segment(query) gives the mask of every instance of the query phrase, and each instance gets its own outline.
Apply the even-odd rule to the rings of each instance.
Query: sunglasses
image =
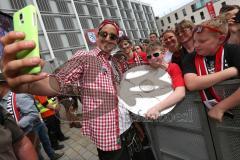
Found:
[[[216,28],[215,28],[208,26],[202,25],[199,25],[195,26],[195,28],[193,30],[194,33],[202,33],[205,28],[213,32],[220,33],[221,34],[225,34],[223,32]]]
[[[153,53],[152,55],[147,55],[147,59],[151,59],[152,57],[152,56],[156,58],[157,57],[161,54],[159,52],[155,52],[157,53]]]
[[[112,33],[108,33],[104,31],[99,31],[98,35],[99,33],[99,37],[100,36],[105,39],[106,39],[108,35],[109,37],[109,39],[112,40],[117,40],[118,38],[118,36],[117,35]]]

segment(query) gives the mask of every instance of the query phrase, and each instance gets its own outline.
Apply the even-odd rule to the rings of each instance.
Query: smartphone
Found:
[[[236,23],[240,23],[240,9],[236,14],[234,19]]]
[[[12,16],[9,15],[5,13],[0,11],[0,38],[5,35],[9,32],[13,30],[13,21]],[[3,46],[1,42],[0,44],[0,59],[2,58],[3,54]]]
[[[36,9],[33,5],[29,5],[18,11],[13,15],[14,31],[18,31],[26,33],[25,34],[25,39],[23,40],[32,40],[35,42],[36,46],[34,49],[30,50],[24,50],[16,54],[17,58],[18,59],[34,57],[40,57],[39,47],[38,36],[37,18],[37,14]],[[36,74],[40,72],[41,71],[41,67],[39,66],[35,66],[33,67],[27,67],[23,69],[22,68],[22,73],[32,74]]]

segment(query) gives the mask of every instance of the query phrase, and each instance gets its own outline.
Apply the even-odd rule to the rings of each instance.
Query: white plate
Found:
[[[173,92],[171,79],[168,73],[165,71],[161,69],[154,69],[151,67],[147,65],[142,65],[133,68],[127,71],[124,75],[122,80],[120,84],[119,95],[119,100],[127,109],[135,114],[142,116],[152,107],[167,97]],[[174,107],[176,105],[164,110],[160,113],[160,116],[166,114],[171,111]]]

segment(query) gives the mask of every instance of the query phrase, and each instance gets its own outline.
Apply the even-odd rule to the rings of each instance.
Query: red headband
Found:
[[[100,31],[105,25],[110,24],[114,26],[117,32],[117,35],[119,35],[119,32],[120,28],[118,24],[114,21],[107,19],[106,19],[99,25],[98,30]]]

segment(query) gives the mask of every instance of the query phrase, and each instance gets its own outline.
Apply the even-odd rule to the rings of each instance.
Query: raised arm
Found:
[[[184,74],[184,78],[185,84],[188,90],[192,91],[196,90],[200,90],[208,88],[218,83],[233,77],[238,75],[238,71],[237,68],[233,67],[231,67],[222,71],[206,75],[200,76],[199,76],[195,73],[188,73]]]
[[[17,52],[28,49],[32,49],[36,46],[35,45],[33,41],[25,41],[23,40],[25,36],[24,33],[20,32],[10,32],[10,33],[0,39],[1,43],[3,43],[4,49],[3,57],[1,63],[1,69],[12,91],[19,93],[20,92],[24,92],[32,94],[49,95],[55,95],[56,91],[52,89],[49,83],[49,78],[47,73],[41,73],[36,75],[24,74],[20,74],[20,70],[25,67],[40,65],[42,66],[44,61],[39,58],[30,58],[18,59],[17,61],[16,56]]]
[[[223,117],[224,113],[225,112],[230,109],[235,107],[240,104],[240,98],[239,100],[240,94],[240,89],[237,89],[235,92],[228,97],[224,99],[212,108],[208,113],[208,115],[212,118],[221,122]]]
[[[155,119],[157,119],[159,115],[159,112],[163,111],[163,110],[168,108],[176,104],[180,101],[185,97],[185,87],[183,86],[179,86],[181,87],[176,87],[174,91],[166,98],[162,101],[161,101],[155,106],[148,110],[146,114],[146,118]]]

